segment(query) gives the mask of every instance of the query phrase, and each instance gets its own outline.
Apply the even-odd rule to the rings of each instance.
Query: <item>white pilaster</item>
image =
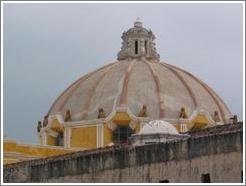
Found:
[[[71,128],[70,127],[65,129],[67,129],[67,135],[66,133],[67,137],[66,136],[67,140],[66,138],[67,144],[67,148],[70,148],[71,146]]]
[[[180,132],[187,132],[187,125],[184,123],[179,124],[181,125],[180,128]]]
[[[43,144],[41,145],[45,145],[43,146],[47,145],[47,134],[45,130],[43,130],[42,133],[42,142]]]
[[[103,147],[103,124],[98,124],[97,127],[97,148],[102,147]]]

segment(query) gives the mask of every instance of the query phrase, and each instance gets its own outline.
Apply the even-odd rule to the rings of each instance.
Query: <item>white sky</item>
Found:
[[[4,135],[19,142],[30,143],[37,143],[37,136],[36,129],[37,121],[42,119],[58,95],[74,81],[83,75],[110,62],[114,61],[121,46],[121,36],[122,32],[133,26],[133,22],[139,17],[146,28],[151,29],[156,36],[157,50],[164,61],[182,68],[190,72],[205,82],[219,94],[234,114],[238,115],[242,120],[243,109],[243,4],[192,4],[173,4],[4,4],[3,11],[3,28],[4,34],[3,47],[4,57],[3,61],[4,83],[3,111],[4,117]]]

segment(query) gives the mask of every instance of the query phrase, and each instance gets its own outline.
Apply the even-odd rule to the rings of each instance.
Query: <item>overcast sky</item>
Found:
[[[4,82],[3,117],[4,135],[9,139],[13,139],[23,143],[37,143],[37,135],[36,130],[37,122],[43,118],[58,95],[74,81],[87,73],[115,60],[121,45],[121,33],[133,26],[134,22],[138,16],[146,28],[150,28],[156,36],[157,49],[162,59],[171,64],[185,69],[204,81],[218,93],[234,114],[238,115],[242,120],[243,112],[243,11],[242,4],[174,4],[4,4],[3,11],[3,24],[4,38],[3,42],[4,52],[3,70]]]

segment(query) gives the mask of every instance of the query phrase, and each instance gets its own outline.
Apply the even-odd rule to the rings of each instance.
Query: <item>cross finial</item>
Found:
[[[139,17],[138,16],[135,22],[134,21],[134,26],[137,27],[142,27],[142,22],[141,22]]]

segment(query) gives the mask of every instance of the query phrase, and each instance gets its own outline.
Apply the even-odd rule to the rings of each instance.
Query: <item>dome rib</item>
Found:
[[[191,97],[195,108],[197,108],[197,101],[193,92],[189,86],[185,81],[183,77],[176,71],[172,68],[168,67],[166,64],[162,63],[160,63],[161,65],[171,71],[181,82],[186,88]]]
[[[129,62],[129,64],[125,73],[124,82],[122,88],[121,94],[120,96],[119,105],[121,106],[125,104],[126,104],[127,95],[128,93],[127,94],[128,88],[128,84],[130,76],[132,71],[132,67],[135,62],[135,59],[133,62]]]
[[[161,100],[160,91],[160,83],[158,78],[154,72],[153,67],[152,69],[151,63],[148,62],[144,60],[143,61],[148,67],[153,77],[156,87],[156,91],[157,97],[159,101],[159,108],[160,118],[164,118],[165,115],[164,110],[162,107],[163,105],[163,101]]]
[[[207,85],[198,79],[199,82],[201,82],[199,83],[203,85],[205,89],[209,92],[215,101],[221,111],[222,117],[224,122],[226,123],[226,120],[224,111],[221,107],[221,104],[218,100],[218,99],[221,100],[216,94],[213,90],[214,89],[212,89]],[[225,107],[227,110],[227,106],[222,102],[222,103]]]
[[[215,94],[211,92],[211,88],[209,87],[204,83],[197,78],[193,75],[186,71],[175,66],[169,64],[165,64],[172,67],[178,70],[183,72],[184,73],[185,73],[192,78],[197,82],[204,88],[214,101],[219,109],[220,112],[223,120],[224,122],[225,124],[226,122],[225,115],[224,111],[221,106],[220,104],[214,95],[212,94]]]
[[[214,94],[217,98],[218,99],[220,100],[220,104],[221,104],[226,108],[227,112],[231,113],[231,112],[228,107],[225,103],[221,98],[221,97],[217,95],[217,94],[214,90],[210,88],[211,92],[215,93]],[[209,89],[208,85],[204,84],[208,87]]]
[[[231,113],[222,100],[210,87],[188,72],[175,66],[164,63],[158,63],[142,59],[129,59],[125,60],[122,60],[109,64],[94,71],[80,78],[71,85],[56,99],[48,113],[49,115],[60,114],[64,113],[65,109],[70,109],[74,116],[74,120],[80,120],[97,118],[97,110],[103,103],[103,108],[107,113],[113,111],[117,107],[124,106],[128,107],[137,116],[139,110],[140,104],[145,104],[149,106],[149,117],[158,119],[165,118],[175,118],[181,107],[182,106],[192,110],[202,108],[208,111],[212,114],[216,110],[218,111],[222,122],[226,122],[229,117],[231,117]]]
[[[62,97],[63,96],[67,93],[67,96],[66,94],[65,98],[62,103],[57,110],[61,110],[62,106],[63,107],[67,100],[80,84],[81,82],[86,80],[87,79],[92,75],[101,70],[109,67],[112,65],[113,65],[118,62],[115,62],[111,63],[102,67],[91,72],[84,76],[83,76],[77,80],[65,89],[58,97],[52,105],[47,114],[48,115],[50,115],[52,110],[55,108],[56,104]]]
[[[86,117],[88,110],[90,106],[91,101],[95,93],[96,88],[97,88],[100,83],[110,70],[111,70],[115,67],[120,65],[120,62],[115,62],[117,63],[114,63],[109,67],[108,68],[96,82],[93,87],[91,91],[90,97],[88,98],[84,107],[82,111],[83,115],[82,114],[82,118],[83,120],[85,116]]]

